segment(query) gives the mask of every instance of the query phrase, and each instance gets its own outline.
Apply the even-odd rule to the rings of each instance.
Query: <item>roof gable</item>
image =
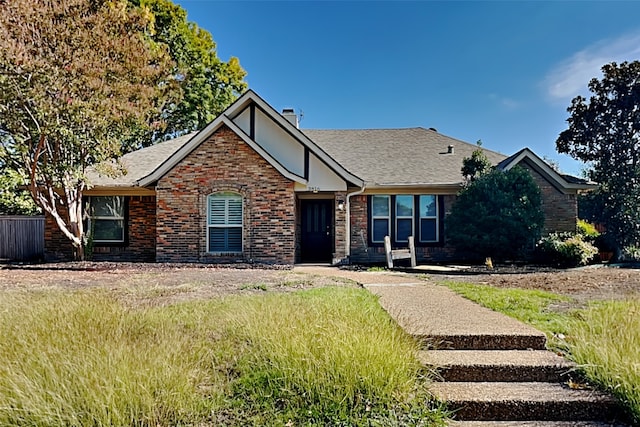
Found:
[[[260,117],[265,121],[264,126],[275,126],[286,132],[291,138],[301,144],[302,152],[308,150],[324,163],[333,171],[346,181],[358,185],[363,185],[362,180],[351,173],[329,156],[324,151],[256,94],[253,90],[248,90],[226,110],[207,126],[199,132],[187,143],[169,157],[165,162],[152,172],[138,181],[139,186],[148,186],[156,182],[224,124],[231,129],[259,154],[286,177],[301,184],[307,184],[308,178],[303,169],[291,167],[292,163],[287,157],[290,153],[282,150],[275,155],[268,147],[263,147],[260,142],[255,136],[254,123],[247,124],[246,119],[243,115],[250,106],[255,105],[262,113]],[[301,158],[302,164],[306,161]]]
[[[579,178],[559,173],[555,170],[546,162],[528,148],[524,148],[501,162],[496,167],[502,170],[508,170],[524,162],[526,162],[533,167],[548,181],[557,188],[563,192],[568,193],[594,188],[595,184]]]

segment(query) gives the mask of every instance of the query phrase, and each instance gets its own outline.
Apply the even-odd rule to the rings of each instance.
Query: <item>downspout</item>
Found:
[[[350,260],[351,248],[351,243],[350,224],[351,226],[350,217],[350,197],[362,194],[365,190],[366,186],[366,183],[363,183],[362,187],[358,190],[351,193],[347,193],[346,198],[346,210],[345,208],[346,222],[345,227],[346,231],[345,252],[346,257]]]

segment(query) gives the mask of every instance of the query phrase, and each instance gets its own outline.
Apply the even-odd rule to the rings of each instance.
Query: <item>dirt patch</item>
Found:
[[[635,268],[591,267],[567,270],[540,269],[535,267],[499,266],[489,274],[483,267],[465,269],[458,273],[418,274],[382,271],[372,272],[357,268],[340,269],[325,267],[297,267],[244,264],[224,265],[178,264],[95,263],[85,262],[26,265],[21,266],[11,265],[0,266],[0,290],[18,290],[31,291],[54,290],[78,291],[85,289],[103,289],[111,292],[128,303],[138,305],[164,305],[181,301],[213,298],[227,295],[260,294],[271,292],[283,292],[327,286],[356,286],[379,283],[398,284],[425,281],[454,280],[506,288],[539,289],[570,296],[580,303],[597,300],[640,298],[640,269]]]
[[[182,301],[207,299],[230,295],[253,294],[263,294],[269,292],[283,292],[327,286],[359,286],[355,281],[345,278],[298,272],[286,266],[275,266],[242,264],[225,266],[216,265],[100,263],[81,262],[83,263],[66,263],[27,265],[22,266],[8,265],[0,267],[0,290],[29,291],[44,291],[48,290],[75,291],[90,289],[101,289],[110,292],[129,304],[150,306],[165,305]]]
[[[478,271],[473,274],[456,275],[452,274],[433,276],[433,280],[452,280],[491,285],[496,287],[509,288],[537,289],[569,296],[583,302],[595,300],[609,300],[613,299],[640,298],[640,269],[636,268],[609,267],[605,266],[591,266],[578,269],[538,271],[530,267],[525,267],[520,270],[514,269],[510,271],[498,271],[494,273],[482,273]]]

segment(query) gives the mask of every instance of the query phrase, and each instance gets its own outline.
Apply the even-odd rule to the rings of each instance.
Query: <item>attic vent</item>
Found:
[[[428,129],[434,132],[437,132],[437,129],[433,127],[431,127]]]
[[[447,148],[447,153],[450,154],[454,154],[454,147],[453,145],[449,145]]]
[[[293,108],[286,108],[282,110],[282,116],[297,128],[299,127],[298,117]]]

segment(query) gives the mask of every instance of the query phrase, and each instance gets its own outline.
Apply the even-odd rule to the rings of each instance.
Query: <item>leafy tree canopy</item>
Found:
[[[492,168],[492,164],[484,152],[480,147],[483,144],[480,140],[477,142],[478,148],[472,152],[471,158],[464,157],[461,171],[466,183],[472,182],[481,176],[489,172]]]
[[[30,192],[37,205],[52,216],[76,249],[79,257],[83,256],[82,192],[87,185],[85,170],[94,163],[119,156],[123,139],[134,129],[144,129],[164,106],[176,101],[169,97],[174,81],[174,65],[162,45],[152,43],[144,36],[152,30],[150,14],[121,0],[0,0],[0,126],[0,159],[6,167],[28,178]]]
[[[541,209],[541,199],[540,190],[527,170],[517,166],[507,171],[493,170],[475,179],[460,192],[447,217],[447,239],[457,250],[480,258],[489,256],[498,259],[513,259],[521,255],[528,246],[533,246],[542,229],[544,219]]]
[[[147,9],[153,18],[153,30],[148,36],[156,43],[167,47],[169,54],[174,62],[174,69],[181,97],[180,102],[166,104],[159,115],[154,118],[154,122],[162,127],[153,127],[153,133],[131,141],[129,146],[124,149],[128,151],[153,142],[203,128],[230,105],[248,87],[244,79],[246,73],[240,65],[238,58],[232,56],[228,62],[221,61],[217,56],[215,43],[210,33],[198,27],[195,23],[187,21],[187,14],[184,9],[168,0],[129,0],[131,4]]]
[[[587,86],[592,94],[588,100],[580,95],[574,98],[567,110],[570,114],[568,120],[569,127],[560,134],[556,142],[557,150],[587,163],[589,168],[587,172],[589,178],[599,183],[601,187],[595,196],[600,199],[597,204],[602,208],[600,221],[606,226],[608,236],[616,242],[615,247],[618,256],[625,246],[640,245],[640,132],[640,61],[607,64],[602,67],[603,75],[601,79],[593,78]]]

